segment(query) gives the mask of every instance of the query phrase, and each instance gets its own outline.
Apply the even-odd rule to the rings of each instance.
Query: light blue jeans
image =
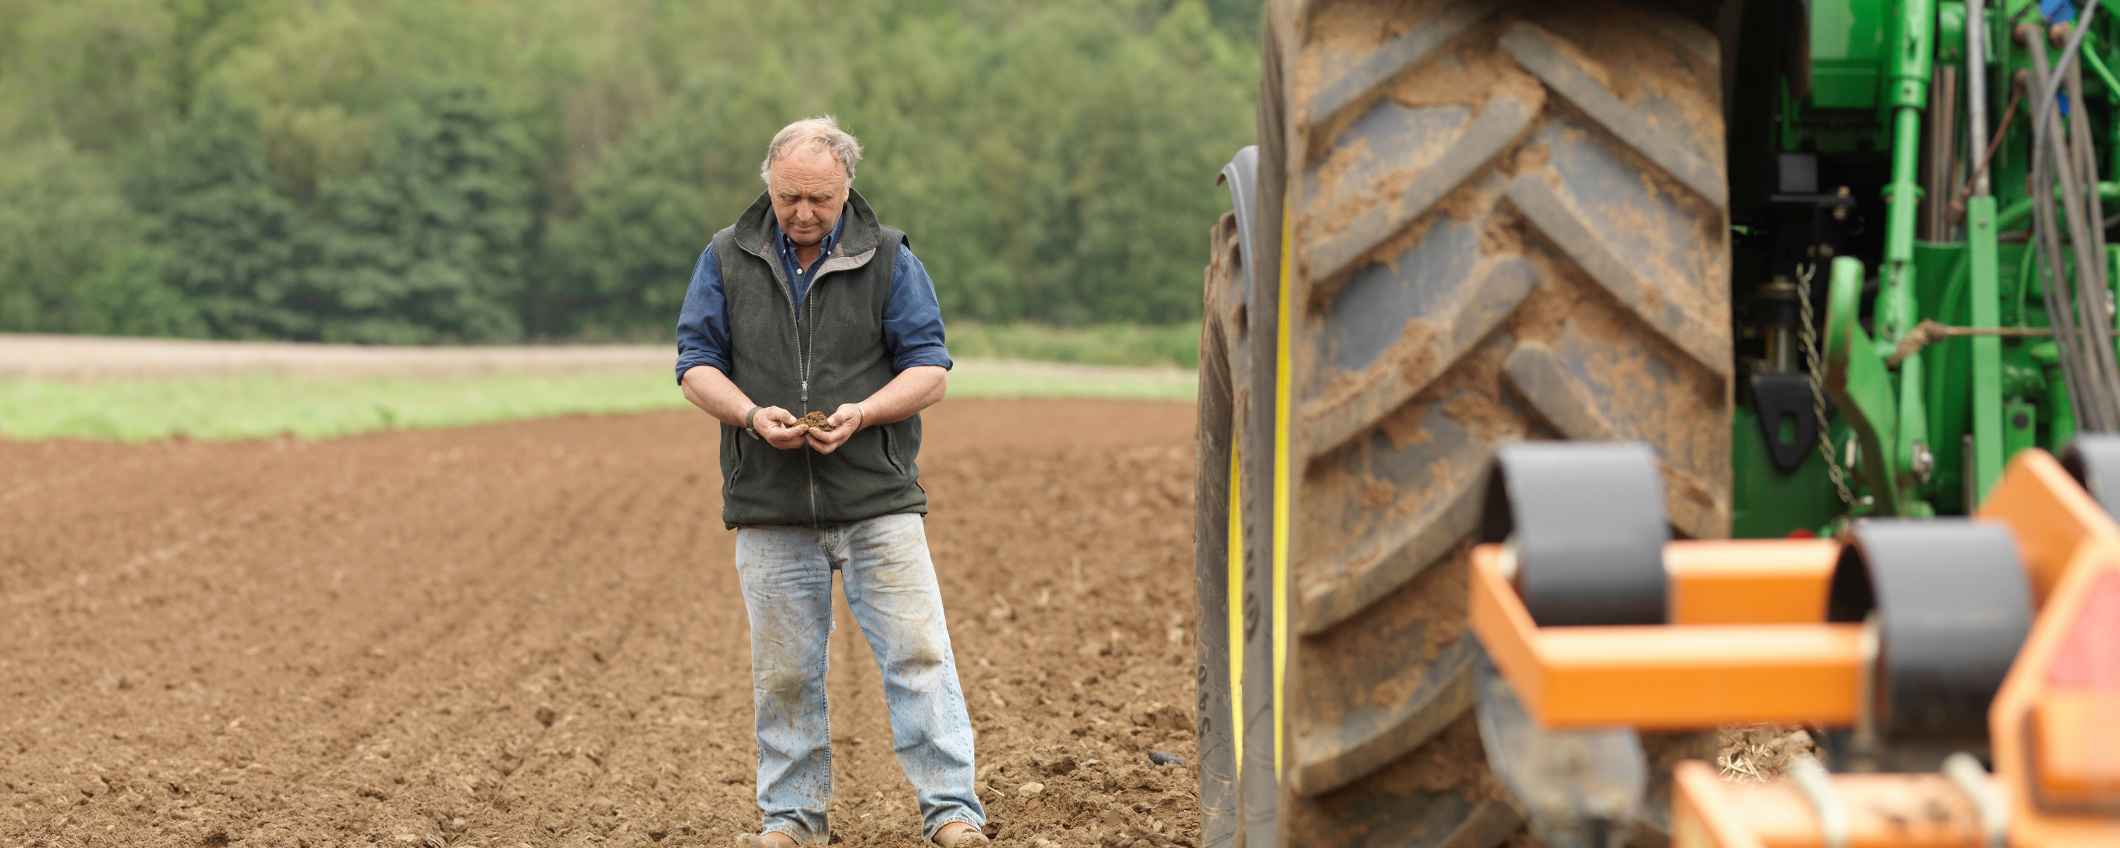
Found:
[[[974,735],[958,678],[938,586],[920,514],[888,515],[834,528],[748,527],[738,529],[735,558],[749,619],[758,747],[757,796],[765,831],[783,831],[802,844],[826,843],[832,774],[826,681],[829,640],[833,629],[832,570],[840,569],[848,604],[879,664],[898,761],[917,794],[927,839],[949,822],[962,821],[983,828],[987,816],[975,792]]]

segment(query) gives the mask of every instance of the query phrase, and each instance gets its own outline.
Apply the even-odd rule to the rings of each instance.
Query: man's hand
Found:
[[[810,446],[820,454],[830,454],[866,424],[864,411],[859,404],[848,403],[841,405],[827,418],[825,431],[812,430],[806,431],[806,437]]]
[[[753,418],[753,426],[760,437],[775,448],[786,450],[798,447],[804,443],[805,431],[796,427],[798,419],[783,407],[774,406],[759,409]]]

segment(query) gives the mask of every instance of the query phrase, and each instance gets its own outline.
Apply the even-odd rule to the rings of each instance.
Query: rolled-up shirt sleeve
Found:
[[[677,325],[678,358],[675,369],[677,382],[681,385],[685,374],[690,368],[703,365],[715,367],[726,375],[730,369],[728,354],[729,333],[723,287],[714,251],[710,247],[702,252],[695,266]]]
[[[919,366],[939,366],[949,370],[954,364],[946,348],[944,326],[934,285],[924,267],[908,246],[901,244],[894,264],[892,289],[886,302],[884,316],[885,341],[896,372]]]

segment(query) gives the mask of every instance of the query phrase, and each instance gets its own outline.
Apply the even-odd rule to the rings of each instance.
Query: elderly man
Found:
[[[921,410],[942,399],[950,366],[935,288],[901,231],[884,226],[852,186],[861,146],[828,116],[793,122],[772,139],[760,171],[766,189],[731,226],[717,233],[697,261],[678,324],[678,379],[688,400],[719,421],[724,523],[736,531],[735,561],[749,618],[758,752],[757,799],[763,818],[762,833],[742,835],[739,846],[787,846],[827,842],[831,763],[826,696],[827,645],[833,624],[832,571],[841,570],[847,603],[879,662],[899,764],[917,792],[926,838],[947,848],[987,845],[985,811],[974,789],[974,740],[924,532],[927,499],[917,479]],[[803,422],[812,413],[826,413],[821,424]]]

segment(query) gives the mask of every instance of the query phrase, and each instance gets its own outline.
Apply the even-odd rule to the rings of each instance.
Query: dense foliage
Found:
[[[0,331],[86,332],[399,343],[581,338],[666,339],[703,240],[756,197],[763,144],[782,123],[811,114],[834,113],[868,148],[856,184],[887,220],[908,230],[952,317],[1067,325],[1186,321],[1195,315],[1208,226],[1224,200],[1213,179],[1220,164],[1252,135],[1257,5],[1223,0],[1087,0],[1080,2],[890,0],[846,6],[654,0],[454,0],[0,0]]]

